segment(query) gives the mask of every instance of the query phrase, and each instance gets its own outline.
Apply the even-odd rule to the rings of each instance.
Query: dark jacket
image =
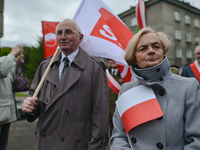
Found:
[[[196,78],[196,77],[193,72],[190,66],[191,65],[187,65],[187,66],[183,68],[183,70],[181,74],[181,76],[187,77],[191,77]]]
[[[105,71],[106,67],[105,64],[96,58],[88,56],[86,52],[80,48],[79,52],[75,58],[71,65],[59,81],[58,73],[59,74],[58,70],[60,58],[60,54],[58,54],[52,64],[43,86],[38,97],[40,102],[37,109],[34,114],[27,117],[28,121],[34,121],[39,115],[39,120],[36,129],[36,150],[104,150],[107,144],[108,132],[108,90],[107,79]],[[41,63],[36,73],[30,90],[32,96],[51,59],[47,59]]]

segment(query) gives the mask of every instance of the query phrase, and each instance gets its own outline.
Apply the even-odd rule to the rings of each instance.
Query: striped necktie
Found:
[[[64,66],[62,71],[61,76],[62,77],[64,73],[67,69],[69,65],[69,61],[68,57],[64,57],[63,62],[64,60]]]
[[[114,77],[116,73],[115,69],[112,74]]]

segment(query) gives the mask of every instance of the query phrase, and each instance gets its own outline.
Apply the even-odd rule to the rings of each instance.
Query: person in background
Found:
[[[171,65],[171,67],[170,68],[172,73],[177,74],[179,75],[180,67],[176,65]]]
[[[110,87],[109,90],[109,124],[110,130],[109,128],[110,134],[109,136],[111,137],[113,128],[112,118],[115,110],[116,105],[115,102],[117,100],[118,96],[118,94],[114,92]],[[123,80],[122,79],[116,63],[114,62],[116,61],[112,59],[108,59],[108,64],[109,66],[108,70],[109,72],[116,81],[121,85],[123,84]]]
[[[188,77],[192,77],[196,78],[200,83],[200,45],[197,45],[195,48],[195,52],[196,60],[192,63],[183,68],[181,75],[181,76]]]
[[[137,126],[129,131],[128,134],[130,138],[130,144],[129,143],[126,133],[117,108],[115,110],[113,117],[113,123],[114,127],[110,141],[110,150],[130,150],[130,145],[131,144],[134,150],[154,150],[158,149],[162,150],[199,150],[200,146],[200,95],[200,86],[196,79],[192,78],[187,78],[173,74],[170,69],[169,61],[166,55],[169,49],[171,41],[170,41],[165,33],[161,32],[157,32],[149,28],[143,28],[132,38],[126,50],[125,57],[124,55],[126,61],[131,68],[133,75],[138,79],[133,81],[123,84],[119,94],[119,98],[128,90],[140,86],[145,86],[151,88],[155,95],[163,113],[162,117],[146,122]],[[147,94],[141,91],[134,96],[136,97],[142,95],[148,96]],[[129,97],[133,101],[138,101],[134,97]],[[131,121],[137,118],[130,118]]]
[[[109,112],[108,93],[108,86],[106,72],[107,67],[105,63],[97,58],[90,56],[79,46],[83,38],[83,35],[79,26],[77,23],[70,19],[65,19],[58,24],[55,33],[56,33],[57,41],[61,51],[55,58],[51,66],[48,74],[37,98],[32,97],[51,59],[48,58],[41,62],[36,72],[29,92],[30,96],[23,101],[22,110],[26,115],[28,121],[32,122],[39,117],[38,123],[36,129],[36,139],[35,150],[42,150],[103,150],[105,149],[108,141]]]
[[[15,96],[12,90],[12,83],[15,72],[16,66],[16,62],[19,61],[22,63],[24,63],[23,54],[21,54],[23,51],[22,47],[19,45],[17,45],[12,48],[10,53],[6,56],[4,56],[0,57],[0,150],[6,150],[7,146],[8,138],[9,133],[10,123],[17,120],[20,116],[19,115],[16,107]],[[20,54],[17,58],[15,56],[19,54]]]

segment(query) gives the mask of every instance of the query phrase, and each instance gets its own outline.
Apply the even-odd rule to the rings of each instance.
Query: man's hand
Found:
[[[38,98],[28,97],[23,101],[22,107],[22,111],[25,113],[32,113],[35,109],[38,104]]]

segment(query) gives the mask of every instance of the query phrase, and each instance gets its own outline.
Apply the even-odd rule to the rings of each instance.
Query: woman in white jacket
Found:
[[[16,61],[20,61],[20,62],[24,63],[23,56],[23,54],[21,54],[23,51],[22,47],[19,45],[17,45],[13,47],[10,53],[6,56],[4,56],[0,57],[0,150],[6,150],[8,138],[10,123],[16,120],[19,116],[19,115],[16,108],[15,100],[15,96],[12,90],[12,83],[15,72]],[[20,54],[16,59],[15,60],[15,56],[18,54]]]

